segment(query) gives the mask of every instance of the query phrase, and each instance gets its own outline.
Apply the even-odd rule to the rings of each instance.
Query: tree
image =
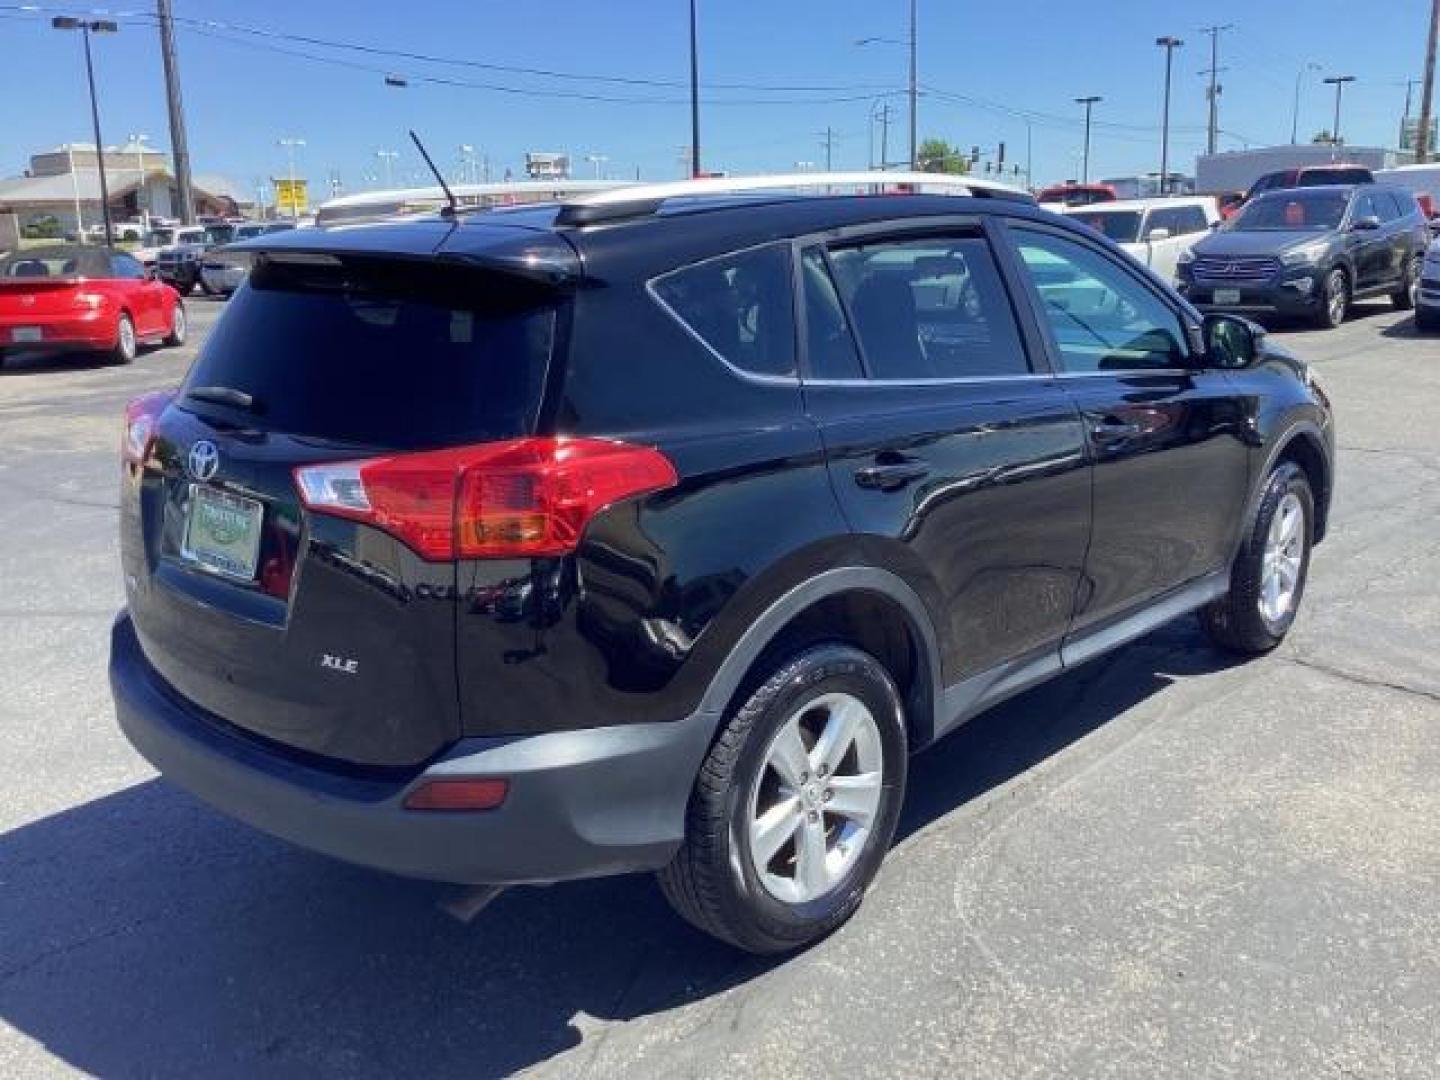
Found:
[[[921,171],[951,174],[967,174],[971,168],[968,156],[962,153],[958,147],[953,146],[943,139],[932,137],[922,141],[917,151],[918,165]]]

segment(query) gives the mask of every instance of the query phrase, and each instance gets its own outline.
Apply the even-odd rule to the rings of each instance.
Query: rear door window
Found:
[[[244,423],[258,428],[393,449],[419,449],[518,436],[533,431],[550,356],[557,314],[555,302],[536,288],[498,274],[481,274],[449,267],[378,260],[332,260],[324,265],[258,264],[212,330],[184,386],[228,387],[253,396],[256,403]],[[185,407],[205,412],[225,408],[190,400]]]
[[[794,301],[788,246],[778,244],[744,251],[679,269],[654,280],[653,291],[671,313],[713,352],[738,370],[754,375],[789,377],[796,372]]]
[[[1029,374],[1030,369],[1009,299],[987,241],[979,235],[884,241],[831,249],[829,258],[871,378],[879,380],[951,379]]]

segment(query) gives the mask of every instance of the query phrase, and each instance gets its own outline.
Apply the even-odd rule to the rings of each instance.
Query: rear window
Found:
[[[1353,167],[1343,168],[1321,168],[1307,168],[1300,173],[1299,186],[1303,187],[1352,184],[1373,182],[1373,174],[1367,169]]]
[[[795,373],[793,290],[787,246],[776,245],[740,252],[678,270],[655,280],[653,287],[658,298],[697,337],[724,360],[746,373],[771,376],[789,376]]]
[[[533,431],[554,338],[556,310],[553,300],[537,288],[511,278],[439,265],[350,260],[341,263],[293,266],[265,261],[256,266],[215,326],[186,381],[185,388],[226,387],[251,395],[256,404],[244,423],[259,428],[392,449],[409,450],[512,437]],[[228,414],[229,408],[189,399],[186,408]]]

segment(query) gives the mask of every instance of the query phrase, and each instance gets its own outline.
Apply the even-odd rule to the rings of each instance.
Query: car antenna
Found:
[[[443,216],[453,217],[458,213],[459,207],[456,198],[428,153],[421,140],[414,130],[410,128],[409,135],[446,196],[448,206],[441,211]]]

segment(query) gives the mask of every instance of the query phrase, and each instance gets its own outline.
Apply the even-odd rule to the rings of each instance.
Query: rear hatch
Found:
[[[305,509],[297,489],[296,469],[511,438],[534,431],[560,308],[555,291],[491,266],[372,252],[332,254],[282,251],[258,256],[248,283],[230,302],[175,399],[155,413],[142,464],[127,465],[122,502],[122,551],[130,611],[146,657],[175,691],[219,721],[309,755],[358,766],[408,768],[431,757],[457,738],[460,730],[455,667],[456,563],[431,552],[427,559],[390,530]]]

